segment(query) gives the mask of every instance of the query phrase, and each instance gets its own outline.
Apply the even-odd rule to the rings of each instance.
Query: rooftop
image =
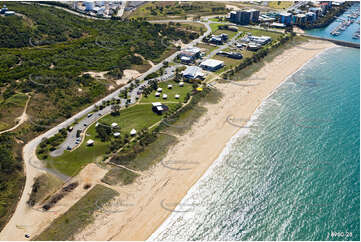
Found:
[[[202,69],[200,67],[194,66],[189,66],[181,73],[185,76],[191,76],[195,77],[201,75],[203,75]]]
[[[211,67],[216,67],[220,65],[223,65],[224,63],[224,61],[217,60],[213,59],[208,59],[204,61],[199,65],[201,65]]]
[[[282,16],[291,16],[292,14],[287,12],[283,12],[279,14]]]
[[[153,102],[152,105],[156,107],[157,106],[161,106],[162,105],[161,102]]]

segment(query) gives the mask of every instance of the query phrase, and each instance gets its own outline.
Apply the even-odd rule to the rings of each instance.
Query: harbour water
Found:
[[[338,21],[335,21],[326,27],[324,28],[318,28],[306,31],[307,34],[313,35],[321,37],[334,39],[352,42],[360,43],[360,39],[354,39],[353,36],[356,31],[360,29],[360,24],[356,23],[360,20],[360,16],[348,27],[347,27],[345,31],[340,32],[340,35],[336,36],[333,36],[329,33],[333,30],[340,24],[341,19],[345,20],[351,15],[353,11],[357,11],[360,7],[360,3],[359,2],[355,2],[347,11],[340,16]]]
[[[254,115],[249,128],[243,129],[231,140],[218,159],[201,179],[188,193],[165,223],[151,236],[150,240],[360,240],[360,90],[360,49],[336,47],[326,51],[313,59],[285,82],[264,102]]]

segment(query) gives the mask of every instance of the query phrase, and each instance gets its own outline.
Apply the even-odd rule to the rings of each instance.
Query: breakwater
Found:
[[[334,39],[331,39],[317,36],[306,34],[300,34],[303,36],[310,38],[322,40],[329,41],[341,46],[356,48],[360,48],[360,43],[346,41]]]

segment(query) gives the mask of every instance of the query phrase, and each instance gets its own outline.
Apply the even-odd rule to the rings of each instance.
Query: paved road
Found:
[[[287,11],[291,11],[299,8],[304,5],[307,5],[308,3],[308,1],[300,1],[296,3],[287,9]]]
[[[122,1],[121,4],[120,8],[117,13],[117,17],[122,17],[124,13],[125,8],[127,4],[127,2],[126,1]]]

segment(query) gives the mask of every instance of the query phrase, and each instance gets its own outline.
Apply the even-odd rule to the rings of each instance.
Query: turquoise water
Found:
[[[330,35],[330,33],[334,28],[340,24],[340,22],[335,21],[331,24],[324,28],[314,29],[306,31],[308,35],[309,34],[314,35],[321,37],[347,41],[352,42],[360,43],[360,39],[353,39],[352,37],[355,32],[359,29],[360,29],[360,25],[356,22],[360,20],[360,17],[344,31],[338,36],[334,36]],[[350,11],[354,11],[360,8],[360,3],[355,2],[349,9],[344,14],[340,16],[340,18],[345,19],[347,19],[347,17],[350,13]]]
[[[263,104],[255,114],[250,128],[241,130],[230,142],[218,159],[181,202],[174,212],[150,239],[163,240],[360,240],[360,125],[360,53],[358,49],[335,47],[314,58],[279,87]]]

